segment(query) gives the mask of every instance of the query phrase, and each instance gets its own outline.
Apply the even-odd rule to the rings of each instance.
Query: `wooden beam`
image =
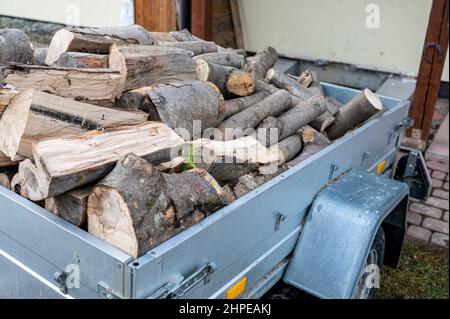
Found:
[[[191,32],[196,36],[201,38],[205,40],[211,40],[212,38],[213,23],[212,19],[213,15],[213,1],[209,0],[192,0],[192,7]]]
[[[425,40],[423,55],[419,71],[417,86],[410,115],[415,121],[412,133],[416,138],[420,133],[420,138],[426,141],[431,128],[432,120],[439,91],[440,82],[444,66],[446,53],[448,46],[449,17],[448,13],[449,7],[449,0],[433,0],[432,10],[431,10],[428,28]]]
[[[176,10],[173,0],[134,0],[135,14],[135,22],[150,31],[159,32],[166,32],[173,31],[177,30],[177,23]]]

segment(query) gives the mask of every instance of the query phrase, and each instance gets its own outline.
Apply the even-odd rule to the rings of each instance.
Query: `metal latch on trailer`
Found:
[[[177,299],[182,297],[185,295],[196,286],[202,282],[206,285],[210,279],[210,275],[215,272],[217,267],[214,263],[209,263],[204,266],[188,277],[189,278],[184,279],[184,277],[180,275],[172,281],[166,284],[150,296],[149,295],[148,299]]]

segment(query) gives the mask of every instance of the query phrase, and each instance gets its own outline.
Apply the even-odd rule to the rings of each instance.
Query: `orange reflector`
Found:
[[[230,289],[227,291],[226,295],[226,299],[235,299],[239,297],[245,290],[246,288],[247,278],[245,277],[242,279],[237,283]]]
[[[382,161],[377,167],[376,172],[378,174],[382,174],[384,171],[386,167],[387,161],[386,160]]]

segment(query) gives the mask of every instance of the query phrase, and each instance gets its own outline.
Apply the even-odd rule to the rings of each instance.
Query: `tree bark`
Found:
[[[294,80],[285,74],[279,71],[274,69],[270,69],[267,73],[266,77],[266,81],[274,85],[278,88],[287,90],[287,91],[295,96],[299,97],[301,99],[307,99],[313,96],[312,92],[309,91]]]
[[[108,55],[103,55],[90,53],[76,52],[64,52],[60,57],[54,64],[54,66],[69,68],[97,68],[104,69],[108,68]]]
[[[278,166],[281,166],[288,162],[297,156],[301,151],[303,146],[302,139],[300,135],[296,133],[284,139],[277,144],[273,146],[278,153]]]
[[[316,72],[310,70],[306,70],[298,77],[297,82],[301,85],[306,88],[308,88],[312,95],[324,95],[324,94],[320,81]]]
[[[0,82],[2,78],[7,83],[19,89],[35,89],[51,93],[56,95],[94,104],[105,106],[112,106],[116,97],[123,92],[119,92],[121,76],[117,71],[102,69],[80,69],[49,67],[25,65],[7,65],[0,68]]]
[[[77,189],[76,189],[55,197],[49,198],[45,200],[45,208],[49,211],[75,226],[85,228],[87,221],[87,206],[88,198],[93,188],[92,186],[89,186]]]
[[[131,154],[119,161],[115,169],[102,181],[95,188],[90,195],[88,203],[88,229],[90,233],[99,238],[122,250],[134,258],[138,258],[153,248],[203,219],[206,215],[201,211],[202,207],[207,210],[220,208],[220,189],[215,181],[211,184],[212,178],[205,172],[200,170],[184,172],[178,175],[166,175],[159,173],[151,164]]]
[[[255,128],[266,118],[270,116],[276,116],[280,114],[291,106],[292,100],[290,94],[284,90],[280,90],[261,101],[224,121],[218,128],[221,132],[225,134],[225,139],[230,140],[239,137],[244,136],[245,130]]]
[[[261,92],[248,96],[225,101],[225,104],[224,109],[225,107],[224,119],[227,119],[236,114],[241,112],[246,109],[260,102],[266,98],[268,97],[268,93],[264,92]]]
[[[61,56],[64,52],[84,52],[102,54],[108,54],[112,44],[132,44],[149,45],[153,44],[153,39],[148,31],[137,25],[132,26],[100,28],[80,28],[70,27],[62,29],[55,33],[49,47],[47,56],[45,61],[47,65],[53,65]]]
[[[209,81],[215,84],[225,96],[247,96],[253,94],[255,90],[255,79],[248,73],[231,67],[227,67],[212,63],[209,63],[200,59],[195,60],[197,67],[197,79],[201,81]]]
[[[213,128],[222,122],[224,115],[224,99],[218,88],[213,84],[209,82],[191,81],[175,83],[156,85],[147,90],[148,96],[158,115],[162,122],[174,129],[181,129],[190,136],[182,136],[189,140],[197,133],[201,133],[208,128]],[[194,132],[194,121],[201,121],[201,132]]]
[[[46,47],[44,48],[38,48],[34,50],[33,64],[36,65],[41,66],[45,66],[45,60],[48,52],[48,48]]]
[[[331,141],[324,135],[316,130],[312,127],[307,125],[303,127],[300,131],[302,138],[304,144],[309,144],[326,145],[330,145]]]
[[[173,47],[186,50],[192,52],[194,56],[196,56],[208,53],[217,52],[217,46],[214,42],[200,41],[173,42],[169,41],[158,41],[154,43],[156,44],[155,45],[166,47]]]
[[[184,142],[175,132],[163,124],[156,122],[149,122],[135,126],[124,127],[87,132],[87,133],[45,140],[35,143],[33,147],[33,155],[36,165],[29,161],[22,162],[19,166],[19,171],[16,183],[19,187],[21,195],[35,201],[57,196],[74,189],[92,183],[106,176],[114,167],[119,158],[131,152],[144,158],[155,165],[170,163],[161,167],[165,169],[179,166],[180,162],[175,161],[178,155],[178,151]]]
[[[34,51],[33,46],[30,41],[29,37],[22,31],[18,29],[0,29],[0,63],[10,62],[14,62],[26,64],[30,64],[33,63]]]
[[[265,82],[261,80],[257,80],[256,82],[255,89],[256,92],[267,92],[265,93],[273,94],[280,90],[280,89],[271,84]],[[294,106],[304,101],[305,99],[300,98],[290,93],[292,101],[292,106]]]
[[[247,62],[244,69],[251,74],[258,80],[263,80],[265,77],[268,70],[273,67],[278,59],[278,54],[276,50],[271,47],[267,47],[261,52],[252,57],[247,58]]]
[[[287,163],[288,167],[293,167],[305,161],[314,155],[318,153],[327,147],[327,145],[313,144],[306,144],[303,149],[302,153],[297,157],[291,161]]]
[[[189,51],[176,48],[156,46],[125,45],[112,45],[109,60],[110,69],[119,70],[122,76],[119,88],[119,92],[131,90],[158,83],[168,83],[174,81],[184,81],[195,80],[196,72],[196,67]]]
[[[272,120],[272,126],[265,125],[264,129],[265,128],[277,128],[281,127],[281,130],[279,134],[279,140],[287,138],[295,133],[304,126],[308,124],[312,121],[318,116],[324,113],[327,109],[327,102],[325,98],[320,96],[315,96],[297,105],[288,111],[284,113],[279,117],[275,120]]]
[[[86,131],[115,126],[139,124],[147,120],[147,115],[143,112],[117,110],[78,102],[35,90],[29,89],[17,96],[7,108],[0,120],[0,151],[13,160],[31,156],[31,147],[32,143],[49,137]]]
[[[337,139],[343,136],[348,132],[356,128],[384,109],[382,103],[378,97],[378,96],[368,89],[365,89],[348,103],[339,110],[335,117],[335,120],[332,125],[327,128],[326,133],[331,140]]]
[[[154,43],[155,43],[159,41],[172,42],[178,42],[178,40],[169,33],[167,32],[152,32],[149,32],[152,39],[153,37]]]
[[[20,164],[16,161],[13,161],[7,156],[2,152],[0,150],[0,168],[7,167],[9,167],[14,166]],[[20,160],[22,160],[21,158]]]
[[[244,65],[245,59],[243,56],[231,51],[224,52],[220,52],[208,53],[196,56],[195,59],[201,59],[209,63],[217,64],[223,66],[232,67],[238,69],[242,69]]]

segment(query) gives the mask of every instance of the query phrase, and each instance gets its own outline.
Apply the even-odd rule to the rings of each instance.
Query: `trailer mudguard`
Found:
[[[320,298],[345,299],[352,298],[357,284],[362,275],[369,251],[380,226],[384,228],[386,240],[385,255],[385,264],[395,268],[398,264],[406,229],[406,218],[409,196],[409,190],[406,184],[361,170],[350,170],[321,192],[313,203],[304,223],[304,228],[301,234],[284,277],[285,282]]]

